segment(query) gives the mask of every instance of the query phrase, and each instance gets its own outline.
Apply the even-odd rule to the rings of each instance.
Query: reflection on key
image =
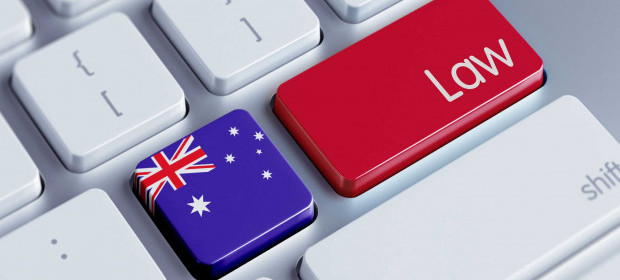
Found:
[[[38,170],[31,158],[0,113],[0,218],[36,199],[42,191],[42,186]]]
[[[306,52],[317,45],[320,40],[319,20],[303,0],[268,0],[264,1],[244,0],[193,1],[189,0],[156,0],[153,5],[153,16],[201,80],[212,93],[220,95],[229,94]]]
[[[84,172],[93,168],[168,127],[184,117],[186,109],[183,91],[164,65],[128,18],[121,14],[113,14],[98,21],[59,40],[18,62],[14,70],[13,85],[16,93],[67,168],[75,172]]]
[[[92,189],[70,200],[0,239],[0,279],[95,279],[99,280],[120,279],[166,279],[116,207],[104,191]]]
[[[541,279],[549,280],[582,279],[612,280],[617,279],[620,274],[620,228],[617,228],[612,231],[600,239],[596,241],[585,249],[544,275]]]
[[[101,3],[105,2],[107,0],[47,0],[49,4],[54,10],[54,11],[60,15],[69,17],[70,16],[74,16],[81,13],[86,11]]]
[[[324,279],[504,279],[533,279],[582,248],[620,223],[620,195],[619,182],[613,174],[620,175],[615,166],[620,163],[620,145],[575,97],[563,97],[500,134],[311,247],[305,253],[300,271],[303,280]],[[589,179],[598,180],[597,198],[583,188],[597,189]],[[608,190],[603,181],[617,184]]]
[[[33,31],[31,18],[27,9],[21,0],[2,0],[0,3],[0,52],[2,52],[25,40],[31,36]]]

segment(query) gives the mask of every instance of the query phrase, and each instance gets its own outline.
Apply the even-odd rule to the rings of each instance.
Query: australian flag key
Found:
[[[134,193],[194,277],[201,278],[216,278],[225,274],[311,223],[314,216],[313,196],[259,126],[246,111],[236,109],[158,152],[139,163],[134,174]]]

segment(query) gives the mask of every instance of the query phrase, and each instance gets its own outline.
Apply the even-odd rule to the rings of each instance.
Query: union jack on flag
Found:
[[[168,158],[166,154],[162,151],[154,155],[150,158],[155,166],[147,168],[140,168],[136,169],[134,187],[140,199],[149,209],[153,216],[155,210],[154,203],[164,186],[168,183],[175,191],[186,185],[183,174],[198,173],[204,173],[212,171],[216,166],[213,164],[198,164],[208,157],[203,149],[199,146],[189,149],[195,138],[191,135],[182,140],[172,157]]]

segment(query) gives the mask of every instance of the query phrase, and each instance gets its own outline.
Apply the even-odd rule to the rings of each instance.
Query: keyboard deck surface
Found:
[[[189,273],[131,192],[130,176],[138,162],[172,142],[235,109],[244,109],[252,114],[313,194],[318,210],[318,217],[311,225],[227,275],[222,279],[257,279],[264,276],[273,279],[296,279],[296,263],[307,248],[517,122],[563,95],[572,95],[580,99],[616,139],[620,139],[620,123],[617,112],[620,101],[618,71],[620,38],[616,29],[620,24],[616,11],[620,10],[620,2],[600,0],[594,1],[564,0],[490,0],[544,60],[547,82],[542,88],[516,104],[357,198],[345,198],[336,194],[272,112],[270,102],[279,85],[314,65],[421,6],[427,1],[405,0],[359,24],[349,24],[341,20],[323,0],[306,0],[320,20],[324,39],[319,46],[234,93],[223,97],[209,93],[167,38],[152,17],[149,0],[122,1],[111,0],[87,12],[71,18],[58,17],[43,0],[24,0],[34,20],[34,38],[0,54],[0,110],[39,168],[44,184],[43,194],[35,201],[0,220],[0,237],[86,190],[97,187],[106,191],[168,279],[192,279]],[[61,162],[15,95],[9,82],[15,62],[54,40],[115,11],[127,14],[184,90],[189,107],[189,114],[180,122],[87,173],[71,173]],[[434,32],[428,29],[428,37]]]

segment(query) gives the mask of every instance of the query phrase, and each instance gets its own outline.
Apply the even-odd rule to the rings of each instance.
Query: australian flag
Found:
[[[190,271],[196,278],[215,278],[223,275],[309,224],[315,215],[312,195],[259,126],[245,110],[235,110],[174,143],[139,163],[134,174],[134,192]]]

